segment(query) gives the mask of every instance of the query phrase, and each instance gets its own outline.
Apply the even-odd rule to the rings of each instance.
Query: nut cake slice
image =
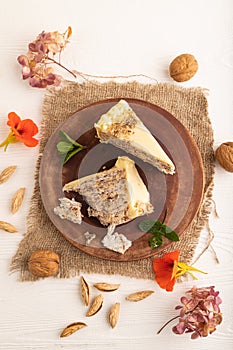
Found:
[[[168,156],[150,132],[145,126],[129,105],[125,100],[121,100],[105,114],[103,114],[95,125],[94,124],[100,142],[109,143],[124,150],[125,151],[151,164],[156,167],[161,171],[167,174],[174,174],[175,170],[175,166]]]
[[[88,216],[93,216],[98,218],[102,225],[107,226],[111,224],[118,225],[129,221],[139,216],[153,212],[153,207],[150,201],[150,195],[137,170],[134,161],[126,157],[118,157],[118,159],[112,168],[98,173],[86,176],[68,183],[63,188],[64,191],[75,191],[82,195],[89,206],[88,211]]]

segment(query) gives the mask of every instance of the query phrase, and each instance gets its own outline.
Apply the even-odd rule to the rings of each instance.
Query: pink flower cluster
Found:
[[[179,334],[188,333],[192,333],[191,338],[195,339],[199,337],[205,337],[212,333],[216,330],[216,326],[220,324],[222,320],[222,315],[219,306],[222,302],[221,298],[219,296],[219,292],[214,290],[215,286],[199,288],[194,287],[186,293],[191,297],[188,298],[184,296],[179,300],[183,303],[175,308],[180,310],[180,314],[179,323],[172,329],[174,333]]]
[[[65,47],[68,42],[68,39],[72,33],[71,27],[68,27],[65,33],[59,33],[58,31],[52,32],[43,32],[39,34],[35,41],[34,41],[28,45],[28,51],[27,55],[21,55],[17,58],[18,62],[22,67],[22,79],[29,79],[29,84],[34,87],[44,88],[49,85],[53,85],[58,86],[61,81],[61,77],[54,73],[54,69],[51,67],[51,63],[57,64],[63,68],[67,69],[54,59],[55,54],[61,54]]]

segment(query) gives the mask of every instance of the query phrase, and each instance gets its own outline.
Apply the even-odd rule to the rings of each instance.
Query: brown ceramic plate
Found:
[[[107,230],[101,225],[97,219],[88,217],[86,212],[87,206],[81,197],[74,193],[69,193],[69,196],[73,196],[83,204],[82,210],[84,217],[81,225],[75,224],[67,220],[63,220],[54,214],[54,209],[59,203],[58,199],[65,196],[62,190],[64,184],[77,178],[98,172],[104,167],[109,168],[114,164],[118,156],[127,154],[114,146],[99,143],[93,126],[102,114],[107,112],[120,99],[111,99],[98,102],[79,110],[58,127],[47,142],[43,155],[40,170],[40,190],[43,203],[49,217],[53,223],[68,241],[81,250],[91,255],[109,260],[126,261],[141,259],[155,255],[159,251],[150,249],[148,242],[149,234],[142,233],[138,227],[139,222],[145,219],[162,220],[167,209],[166,224],[176,231],[179,236],[185,233],[197,213],[202,199],[204,180],[202,160],[195,142],[185,127],[172,115],[160,107],[140,100],[126,99],[133,109],[174,162],[176,169],[175,175],[165,175],[152,166],[131,155],[127,155],[135,161],[138,170],[150,193],[152,203],[155,209],[153,213],[117,227],[117,232],[122,233],[134,243],[123,255],[104,248],[101,242]],[[88,147],[74,156],[63,166],[56,148],[59,138],[59,130],[63,131],[80,143]],[[96,238],[92,241],[90,246],[85,245],[84,235],[86,231],[96,234]],[[163,249],[172,243],[164,238],[163,245],[159,250]]]

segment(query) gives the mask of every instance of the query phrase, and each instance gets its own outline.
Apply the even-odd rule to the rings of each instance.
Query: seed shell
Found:
[[[19,189],[18,189],[14,195],[12,199],[11,206],[11,210],[12,214],[15,214],[19,209],[22,204],[24,197],[25,192],[25,188],[24,187]]]
[[[13,233],[18,232],[18,230],[13,225],[9,223],[4,221],[0,221],[0,229],[8,232]]]
[[[69,324],[62,332],[59,337],[65,337],[69,336],[75,332],[85,327],[87,327],[87,324],[86,324],[82,322],[76,322]]]
[[[136,302],[140,301],[146,298],[151,295],[151,294],[155,292],[150,290],[144,290],[146,291],[141,291],[134,293],[131,294],[126,297],[125,299],[129,301]]]
[[[93,300],[92,304],[91,304],[89,309],[86,314],[87,317],[95,315],[102,307],[103,303],[103,296],[104,295],[100,294]]]
[[[89,287],[83,276],[81,278],[81,292],[82,300],[85,306],[88,306],[90,298],[90,292]]]
[[[16,168],[16,166],[9,166],[0,173],[0,184],[1,184],[7,181],[11,176],[14,172]]]
[[[96,283],[95,282],[94,287],[101,291],[109,292],[117,290],[120,286],[120,284],[111,284],[102,282],[100,283]]]
[[[109,314],[109,322],[112,328],[114,328],[115,327],[117,323],[119,318],[120,308],[120,303],[118,302],[114,304],[111,308]]]

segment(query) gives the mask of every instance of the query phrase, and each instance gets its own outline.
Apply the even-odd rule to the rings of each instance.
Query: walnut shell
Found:
[[[229,172],[233,172],[233,142],[227,142],[223,143],[217,148],[215,152],[215,156],[218,162],[225,170]]]
[[[198,69],[198,63],[194,56],[190,54],[183,54],[181,55],[176,57],[171,63],[169,67],[169,71],[170,75],[175,81],[179,82],[183,82],[188,80],[193,77],[196,73]]]
[[[30,272],[34,275],[38,277],[46,277],[53,276],[57,275],[59,267],[59,257],[55,252],[48,250],[37,250],[39,251],[34,251],[31,255],[28,261],[28,268]]]

